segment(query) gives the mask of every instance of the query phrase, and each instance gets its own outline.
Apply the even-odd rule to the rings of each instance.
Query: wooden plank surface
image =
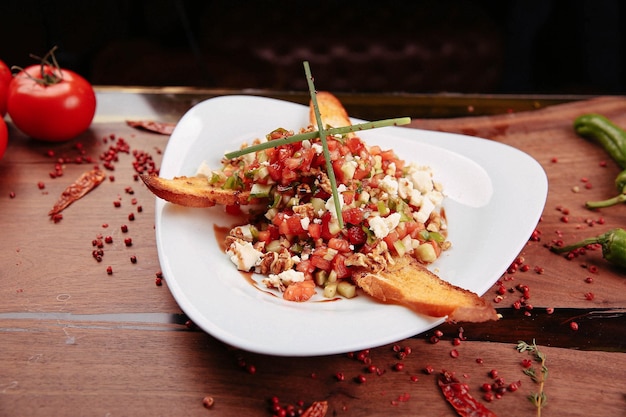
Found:
[[[435,385],[436,372],[444,369],[455,371],[477,398],[482,399],[481,384],[492,381],[487,373],[496,368],[507,383],[521,381],[521,388],[485,405],[501,416],[533,416],[534,408],[525,396],[538,388],[523,372],[522,360],[528,357],[515,351],[516,338],[535,339],[546,355],[550,375],[545,387],[549,401],[542,416],[623,415],[626,408],[623,383],[626,366],[624,318],[624,272],[608,266],[596,252],[570,262],[548,251],[545,245],[558,235],[567,242],[625,224],[626,208],[622,206],[593,213],[581,206],[586,199],[600,199],[613,194],[612,179],[619,171],[598,147],[572,134],[571,123],[576,114],[591,111],[603,112],[626,126],[626,99],[615,97],[554,106],[534,112],[485,117],[438,120],[414,120],[413,127],[466,133],[501,141],[528,152],[540,162],[549,177],[550,189],[546,208],[540,225],[541,241],[528,243],[521,254],[530,271],[507,275],[505,297],[498,305],[505,316],[501,322],[482,326],[463,326],[465,340],[457,346],[453,342],[462,326],[450,324],[439,327],[445,334],[437,344],[430,343],[432,332],[397,343],[412,350],[410,355],[400,361],[390,345],[370,350],[369,357],[383,375],[369,374],[365,363],[344,355],[304,358],[285,358],[247,353],[227,346],[189,325],[167,289],[167,276],[160,287],[154,284],[159,268],[154,236],[154,197],[134,178],[136,155],[150,156],[158,165],[168,137],[133,129],[120,122],[95,123],[90,132],[67,144],[52,145],[29,140],[10,126],[10,145],[0,164],[0,283],[0,334],[3,354],[0,358],[0,416],[169,416],[174,415],[271,416],[267,399],[277,395],[283,404],[329,400],[331,416],[455,416]],[[111,136],[129,143],[129,153],[119,153],[110,178],[79,202],[69,207],[56,224],[46,214],[64,188],[95,162],[112,145]],[[529,286],[533,308],[527,314],[510,307],[519,296],[514,288],[518,283]],[[74,160],[79,154],[78,143],[93,163],[65,163],[62,177],[49,178],[59,157]],[[112,236],[113,243],[104,245],[102,263],[94,260],[92,241],[99,236]],[[212,396],[216,404],[208,411],[202,404],[204,396]],[[591,315],[592,309],[610,309],[611,315]],[[585,346],[584,340],[605,338],[607,342]],[[577,334],[569,328],[571,320],[580,323]],[[404,370],[395,372],[393,364],[402,361]],[[360,384],[353,379],[363,374],[368,381]],[[485,296],[496,298],[496,285]],[[124,244],[125,237],[132,237],[132,247]],[[335,379],[338,372],[345,374],[345,381]],[[423,371],[429,366],[436,370],[432,375]],[[567,207],[569,222],[561,221]],[[593,291],[593,301],[584,297]],[[545,308],[555,308],[553,316]]]

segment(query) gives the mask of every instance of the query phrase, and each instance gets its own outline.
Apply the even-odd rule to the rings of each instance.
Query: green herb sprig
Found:
[[[317,123],[318,131],[307,132],[279,139],[269,141],[225,154],[225,158],[230,159],[236,158],[252,152],[257,152],[266,149],[306,140],[311,140],[319,137],[322,143],[324,156],[326,164],[326,169],[331,185],[334,204],[339,226],[343,229],[343,222],[339,197],[336,180],[330,157],[330,153],[327,142],[327,135],[341,135],[353,132],[389,126],[396,126],[410,123],[411,119],[408,117],[388,119],[348,126],[326,129],[322,121],[317,100],[317,95],[308,61],[304,61],[304,68],[313,108]]]
[[[272,140],[258,144],[249,146],[239,150],[226,153],[224,158],[231,159],[239,157],[249,153],[257,152],[263,150],[306,140],[312,140],[320,136],[319,131],[312,131]],[[332,136],[373,129],[384,127],[404,125],[410,123],[411,118],[407,117],[387,119],[334,128],[328,128],[325,133]]]
[[[322,120],[317,100],[317,96],[312,75],[310,69],[309,63],[305,60],[304,67],[314,112],[317,124],[319,135],[323,148],[323,153],[325,158],[327,175],[330,181],[332,189],[332,193],[338,222],[341,229],[343,229],[343,222],[340,201],[335,177],[327,141],[327,133]]]
[[[524,373],[530,377],[533,382],[539,384],[538,392],[531,393],[528,397],[535,407],[537,411],[536,416],[540,417],[542,408],[547,404],[547,397],[544,390],[544,386],[548,375],[548,369],[546,365],[546,355],[540,351],[534,339],[531,345],[523,341],[518,341],[517,349],[520,353],[527,352],[533,356],[535,360],[540,363],[540,374],[533,368],[528,368],[524,370]]]

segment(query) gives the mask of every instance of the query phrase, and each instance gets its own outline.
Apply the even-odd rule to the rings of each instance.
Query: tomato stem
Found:
[[[36,78],[24,71],[24,69],[18,66],[14,66],[10,69],[23,73],[33,81],[42,86],[49,86],[57,84],[63,81],[63,72],[54,54],[58,46],[55,45],[51,50],[46,53],[43,58],[30,53],[30,57],[39,61],[40,61],[40,72],[41,78]]]

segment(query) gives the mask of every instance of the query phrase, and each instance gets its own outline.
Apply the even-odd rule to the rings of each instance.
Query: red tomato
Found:
[[[342,217],[344,222],[353,225],[358,225],[364,220],[365,216],[363,209],[356,207],[352,208],[346,209],[342,212]]]
[[[336,250],[340,252],[349,252],[353,249],[350,248],[350,243],[346,240],[342,238],[331,238],[328,243],[328,247]]]
[[[47,64],[29,66],[14,77],[9,86],[7,98],[7,109],[15,126],[24,133],[34,138],[49,141],[63,141],[72,139],[88,129],[94,117],[96,106],[96,99],[94,91],[90,83],[76,73],[65,69],[59,70]],[[45,81],[57,77],[57,83]]]
[[[0,157],[1,159],[6,149],[8,141],[8,131],[7,126],[3,118],[0,118]]]
[[[345,264],[346,256],[341,254],[337,254],[333,259],[332,264],[332,268],[337,274],[337,278],[341,279],[350,276],[350,271]]]
[[[11,81],[12,77],[11,70],[4,62],[0,60],[0,117],[4,117],[7,111],[7,99],[8,87]]]

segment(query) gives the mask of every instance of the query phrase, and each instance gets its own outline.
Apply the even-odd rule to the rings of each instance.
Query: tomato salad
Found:
[[[432,263],[450,245],[446,238],[447,225],[442,205],[443,196],[441,186],[433,180],[431,168],[400,160],[393,150],[385,150],[377,146],[368,146],[355,134],[328,136],[327,144],[337,185],[342,219],[338,218],[320,139],[306,140],[248,153],[232,159],[223,158],[221,170],[212,170],[205,164],[199,167],[197,174],[206,176],[211,185],[225,189],[249,191],[252,198],[263,203],[249,213],[249,223],[232,228],[226,240],[227,253],[239,270],[256,272],[267,276],[261,281],[268,287],[283,292],[283,298],[292,301],[306,301],[316,293],[316,288],[322,289],[323,296],[331,298],[340,295],[349,299],[357,293],[351,278],[353,271],[365,268],[373,272],[384,270],[388,262],[393,262],[393,257],[410,254],[423,263]],[[294,132],[278,128],[263,139],[256,139],[253,144],[294,136]],[[240,206],[226,208],[233,213],[240,212]],[[314,130],[311,126],[299,133]]]

